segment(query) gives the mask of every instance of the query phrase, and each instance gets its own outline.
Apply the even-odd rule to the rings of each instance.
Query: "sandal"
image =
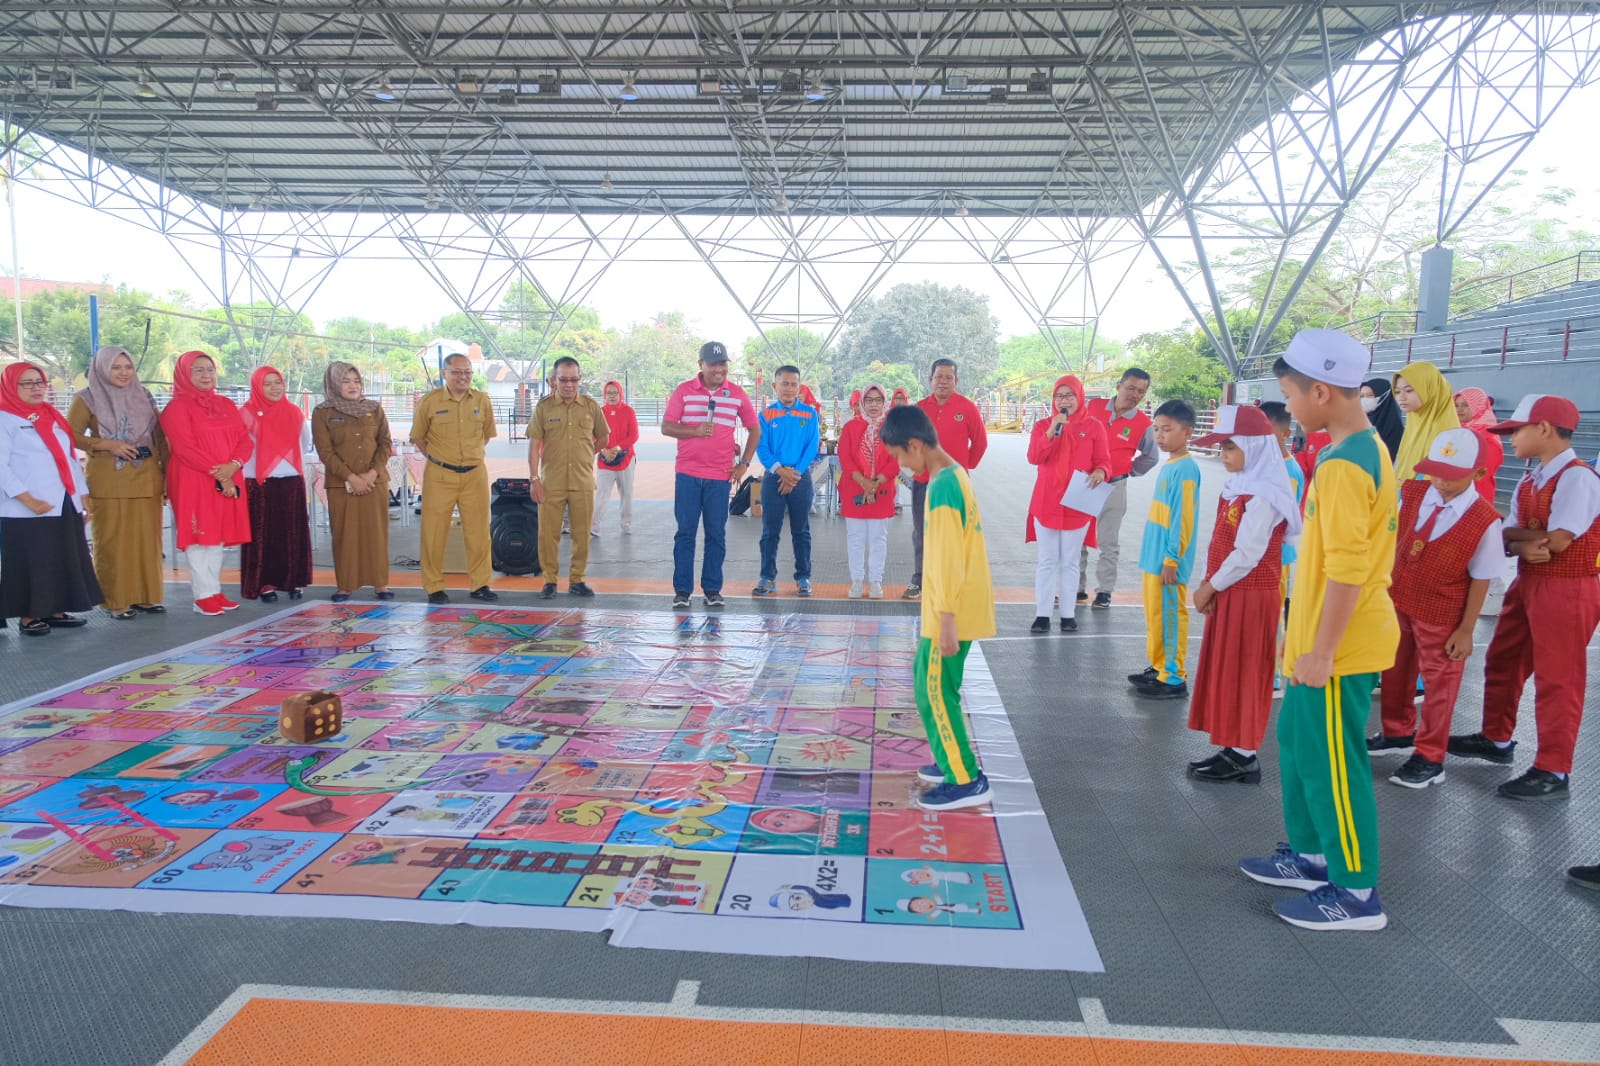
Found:
[[[352,594],[346,592],[338,591],[331,595],[332,603],[343,603],[348,602],[351,598]]]
[[[149,614],[162,614],[166,613],[165,607],[161,604],[132,604],[132,609],[140,613]]]
[[[275,603],[279,599],[277,592],[269,590],[261,593],[259,597],[260,602],[266,604]]]
[[[21,622],[19,628],[24,635],[33,636],[48,635],[51,631],[51,627],[44,619],[37,619]]]
[[[87,620],[82,618],[61,613],[37,620],[42,621],[52,628],[77,628],[87,625]]]
[[[131,608],[121,611],[110,611],[108,612],[113,619],[120,620],[129,620],[138,617],[138,612]]]
[[[383,590],[376,592],[376,599],[383,601],[393,601],[396,597],[395,593],[391,590]]]

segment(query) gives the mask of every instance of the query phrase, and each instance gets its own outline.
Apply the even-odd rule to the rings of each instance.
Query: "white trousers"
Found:
[[[1056,602],[1059,598],[1060,617],[1073,617],[1076,604],[1081,553],[1088,529],[1087,525],[1076,530],[1064,531],[1047,528],[1035,519],[1034,526],[1037,539],[1036,588],[1036,617],[1055,618],[1057,613]]]
[[[890,519],[870,519],[846,517],[848,562],[852,583],[868,582],[881,583],[885,566]]]
[[[614,485],[621,495],[620,513],[622,530],[631,530],[633,515],[633,496],[635,475],[638,465],[636,460],[622,471],[611,470],[601,466],[596,466],[596,493],[592,519],[593,525],[597,530],[606,514]]]
[[[191,579],[191,583],[194,601],[199,601],[222,593],[220,574],[223,561],[224,547],[220,545],[205,546],[191,545],[184,552]]]

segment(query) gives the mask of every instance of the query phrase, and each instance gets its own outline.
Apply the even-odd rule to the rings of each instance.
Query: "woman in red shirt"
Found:
[[[620,513],[622,534],[631,534],[633,495],[637,459],[636,450],[640,434],[636,411],[624,401],[621,383],[609,380],[604,386],[602,411],[609,429],[608,445],[596,455],[596,495],[591,526],[591,536],[598,537],[600,525],[606,512],[614,486],[621,495]]]
[[[895,513],[896,476],[900,468],[879,437],[887,407],[887,399],[882,385],[872,384],[862,390],[861,417],[848,420],[841,431],[838,447],[841,510],[846,522],[849,567],[851,574],[850,598],[860,598],[864,588],[869,599],[883,599],[882,579],[886,558],[888,526]]]
[[[1057,380],[1052,397],[1052,415],[1039,419],[1032,429],[1027,460],[1039,468],[1029,510],[1025,541],[1039,543],[1036,567],[1036,617],[1030,629],[1033,634],[1047,633],[1057,608],[1061,611],[1060,631],[1073,633],[1077,628],[1074,611],[1081,551],[1085,545],[1096,546],[1093,517],[1060,504],[1074,472],[1087,473],[1090,486],[1104,483],[1111,466],[1104,424],[1087,416],[1083,385],[1078,378],[1069,374]]]
[[[249,542],[251,535],[242,470],[252,454],[252,442],[234,402],[216,393],[217,373],[214,359],[202,351],[188,351],[179,358],[174,373],[174,392],[159,420],[172,452],[167,469],[167,493],[172,507],[177,548],[185,552],[197,613],[217,615],[240,606],[221,594],[220,574],[224,547]]]

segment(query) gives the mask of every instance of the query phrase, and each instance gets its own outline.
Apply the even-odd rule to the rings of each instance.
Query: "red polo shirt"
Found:
[[[930,395],[917,404],[934,424],[942,449],[964,468],[970,471],[977,466],[986,450],[988,442],[987,431],[977,404],[963,395],[955,393],[942,407],[934,396]],[[915,479],[926,484],[929,476],[925,473]]]
[[[1110,477],[1114,479],[1126,477],[1130,474],[1135,456],[1146,431],[1152,424],[1151,418],[1138,407],[1129,416],[1113,417],[1112,401],[1107,398],[1098,398],[1087,401],[1087,410],[1090,416],[1105,426],[1111,461]]]

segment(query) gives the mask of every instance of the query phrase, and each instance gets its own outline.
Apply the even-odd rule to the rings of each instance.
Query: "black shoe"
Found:
[[[1366,745],[1369,755],[1383,753],[1408,753],[1414,751],[1414,735],[1394,736],[1389,736],[1380,732],[1367,737]]]
[[[672,606],[674,610],[689,610],[691,606],[691,596],[687,593],[675,593]]]
[[[1452,755],[1479,759],[1499,765],[1510,765],[1513,761],[1513,753],[1516,746],[1515,740],[1503,749],[1480,733],[1450,736],[1447,746],[1447,752]]]
[[[1050,628],[1050,620],[1044,616],[1037,616],[1032,623],[1029,630],[1033,634],[1044,634],[1049,632]]]
[[[1600,865],[1589,865],[1587,866],[1575,866],[1567,869],[1567,875],[1570,880],[1580,887],[1593,890],[1600,890]]]
[[[1109,592],[1097,592],[1091,604],[1091,608],[1098,610],[1108,609],[1111,605],[1111,596]]]
[[[303,599],[303,591],[300,589],[290,589],[287,593],[290,600],[299,600]]]
[[[1560,777],[1550,772],[1537,769],[1530,769],[1520,777],[1500,785],[1497,791],[1500,796],[1511,799],[1524,800],[1557,800],[1569,798],[1569,783],[1567,778]]]
[[[163,614],[167,612],[163,604],[133,604],[132,608],[140,613],[155,614]]]
[[[1061,633],[1070,633],[1077,632],[1078,626],[1075,618],[1067,617],[1060,618],[1059,627]]]
[[[429,594],[427,600],[429,604],[436,605],[448,603],[449,599],[448,593],[442,590]]]
[[[557,593],[557,584],[554,582],[548,582],[543,585],[540,594],[540,598],[545,599],[552,599]]]
[[[570,595],[577,596],[583,598],[590,598],[594,597],[595,593],[585,582],[579,581],[575,582],[570,582],[568,591]]]
[[[1084,605],[1089,603],[1090,597],[1087,591],[1081,591],[1077,593],[1076,599],[1076,603],[1080,605]]]
[[[920,600],[922,592],[921,584],[917,583],[913,583],[908,585],[902,594],[902,599],[909,600]]]
[[[1187,698],[1190,694],[1185,681],[1174,685],[1156,681],[1138,684],[1134,687],[1135,695],[1141,698],[1153,700],[1166,700]]]
[[[1187,763],[1187,770],[1191,771],[1212,765],[1222,760],[1222,748],[1207,758],[1191,761]]]
[[[1397,771],[1388,778],[1391,783],[1413,789],[1423,790],[1432,785],[1442,784],[1445,779],[1443,764],[1431,761],[1418,754],[1413,754]]]
[[[1243,756],[1233,749],[1224,747],[1218,754],[1216,761],[1188,770],[1188,776],[1195,780],[1219,783],[1234,782],[1253,784],[1259,783],[1261,776],[1260,762],[1256,756]]]
[[[260,603],[268,604],[277,602],[279,598],[276,591],[268,591],[260,594],[259,599]]]
[[[491,589],[487,585],[476,588],[469,594],[472,599],[488,602],[496,602],[499,598],[498,594]]]
[[[86,619],[65,614],[49,616],[42,619],[50,628],[77,628],[87,625]]]
[[[705,606],[709,609],[720,609],[725,606],[724,599],[720,591],[716,592],[708,592],[704,593],[704,598]]]
[[[1159,671],[1153,667],[1148,667],[1138,673],[1127,675],[1127,679],[1130,684],[1138,686],[1150,683],[1156,681],[1159,675]]]

